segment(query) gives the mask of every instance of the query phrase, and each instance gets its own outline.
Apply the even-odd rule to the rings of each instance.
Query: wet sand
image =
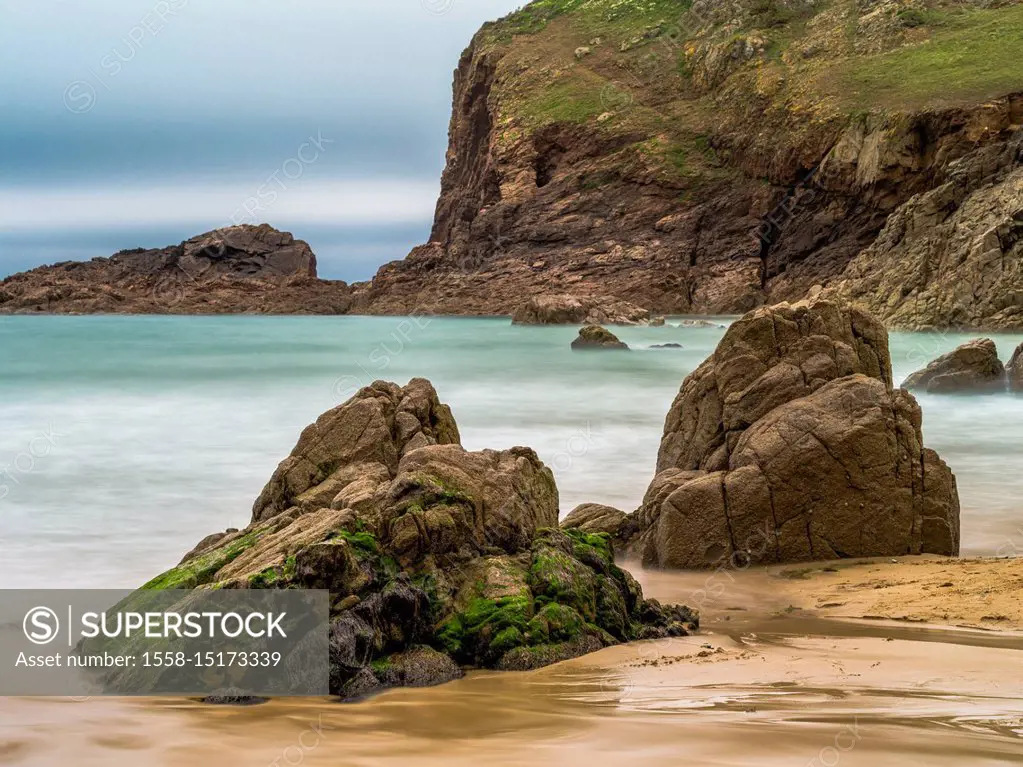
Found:
[[[650,596],[703,606],[704,630],[699,636],[631,644],[529,673],[477,673],[438,688],[392,691],[358,704],[342,705],[324,700],[279,701],[251,708],[213,708],[186,701],[9,699],[0,701],[0,765],[219,765],[640,765],[994,765],[1023,763],[1023,624],[1011,594],[1020,594],[1023,562],[911,560],[700,574],[637,573]]]

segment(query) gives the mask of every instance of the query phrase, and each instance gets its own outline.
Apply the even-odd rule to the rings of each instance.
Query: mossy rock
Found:
[[[527,597],[520,596],[495,599],[476,598],[472,600],[463,611],[456,612],[444,620],[438,628],[436,636],[440,646],[449,654],[461,662],[482,665],[492,663],[514,646],[514,642],[521,642],[533,613],[533,600]]]
[[[236,559],[258,542],[263,534],[263,529],[238,536],[225,543],[199,555],[162,574],[151,580],[141,587],[144,590],[190,589],[213,583],[217,572]]]

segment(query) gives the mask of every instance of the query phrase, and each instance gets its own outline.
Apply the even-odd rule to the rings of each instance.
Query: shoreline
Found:
[[[421,318],[434,319],[502,319],[511,320],[512,314],[436,313],[420,313],[414,310],[404,314],[376,314],[340,312],[325,313],[317,312],[264,313],[255,311],[207,313],[187,312],[178,313],[156,312],[35,312],[10,312],[0,309],[0,319],[10,317],[60,317],[143,318],[226,318],[230,317],[249,318],[333,318],[337,317],[395,319]],[[944,327],[912,328],[885,324],[886,329],[890,332],[909,333],[959,334],[1018,335],[1023,332],[1023,325],[1016,327]],[[662,315],[667,320],[705,319],[725,322],[739,318],[741,314],[669,314]],[[579,327],[588,323],[548,323],[519,325],[519,327]],[[624,325],[620,327],[661,327],[652,325]],[[606,324],[619,327],[613,323]]]
[[[1017,611],[997,629],[911,622],[888,610],[893,619],[852,617],[864,605],[875,611],[873,591],[895,599],[907,586],[923,594],[952,567],[966,571],[958,601],[981,596],[994,582],[1023,578],[1023,560],[911,558],[816,564],[798,578],[778,566],[733,573],[728,588],[706,604],[702,630],[694,636],[623,644],[529,672],[478,671],[438,687],[393,689],[347,705],[320,698],[282,699],[251,707],[217,707],[182,699],[28,699],[1,702],[0,759],[30,766],[62,762],[119,767],[141,763],[179,767],[214,758],[226,764],[385,765],[453,765],[676,764],[681,754],[692,764],[831,765],[897,766],[1010,765],[1023,756],[1023,724],[1016,685],[1003,682],[1023,677],[1023,616]],[[710,573],[637,570],[635,574],[652,597],[671,601],[701,588]],[[847,594],[846,610],[826,607],[836,589]],[[916,605],[917,618],[932,614],[935,608]],[[875,590],[879,578],[890,585]]]

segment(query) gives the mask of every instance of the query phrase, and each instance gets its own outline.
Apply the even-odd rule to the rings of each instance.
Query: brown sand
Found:
[[[56,700],[0,700],[0,764],[194,767],[199,764],[232,765],[561,765],[766,765],[869,767],[1012,765],[1023,764],[1023,632],[1011,589],[1019,589],[1023,562],[912,560],[806,567],[709,574],[641,573],[645,588],[655,597],[703,603],[706,630],[699,636],[621,646],[530,673],[478,673],[439,688],[392,691],[359,704],[341,705],[323,700],[278,701],[252,708],[212,708],[186,701]],[[946,615],[953,628],[925,626],[914,621],[941,622]]]

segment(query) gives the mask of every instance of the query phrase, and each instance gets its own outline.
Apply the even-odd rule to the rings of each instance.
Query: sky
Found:
[[[126,247],[163,247],[216,227],[265,221],[310,242],[319,259],[321,277],[351,280],[370,278],[378,265],[401,257],[428,236],[446,149],[453,72],[461,52],[482,23],[518,8],[522,0],[261,0],[0,0],[0,277],[45,263],[107,255]]]

